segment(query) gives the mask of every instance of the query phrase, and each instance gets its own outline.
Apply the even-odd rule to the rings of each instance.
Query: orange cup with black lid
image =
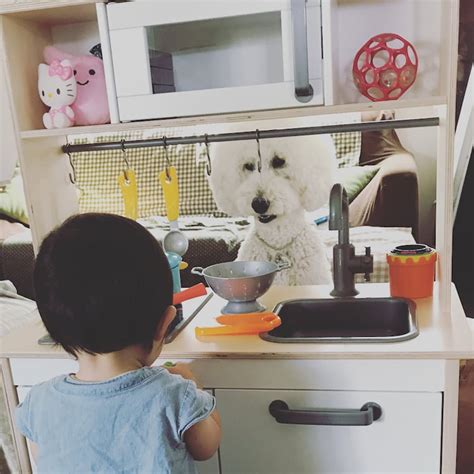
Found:
[[[435,268],[437,257],[437,252],[428,246],[423,244],[413,244],[411,245],[401,245],[394,248],[391,252],[387,254],[387,261],[389,266],[390,286],[390,292],[392,297],[403,297],[413,299],[431,297],[433,293],[433,286],[435,275]]]

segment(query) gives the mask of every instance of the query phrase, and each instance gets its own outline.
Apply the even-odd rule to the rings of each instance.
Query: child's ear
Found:
[[[168,328],[171,323],[176,315],[176,308],[173,306],[168,306],[162,318],[155,331],[154,340],[160,342],[164,339]]]

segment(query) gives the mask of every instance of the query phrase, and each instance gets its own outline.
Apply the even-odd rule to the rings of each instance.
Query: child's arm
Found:
[[[193,425],[184,432],[184,439],[187,449],[194,459],[198,461],[203,461],[212,457],[217,450],[219,446],[221,438],[221,425],[220,416],[216,408],[214,409],[207,418]],[[180,375],[185,379],[194,381],[198,387],[199,386],[194,376],[186,364],[178,364],[172,367],[166,367],[169,372],[173,374]]]
[[[208,418],[190,427],[184,434],[184,438],[187,449],[194,459],[198,461],[203,461],[212,457],[217,450],[219,446],[221,438],[221,426],[219,414],[215,408]]]

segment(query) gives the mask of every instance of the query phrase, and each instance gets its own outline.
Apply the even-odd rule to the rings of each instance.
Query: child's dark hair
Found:
[[[120,350],[128,346],[139,344],[150,350],[156,329],[167,307],[172,304],[172,278],[167,259],[158,241],[143,227],[135,221],[111,214],[88,213],[71,217],[46,237],[41,246],[36,261],[34,276],[35,293],[39,311],[43,321],[52,338],[68,352],[74,355],[79,351],[91,353],[107,353]]]

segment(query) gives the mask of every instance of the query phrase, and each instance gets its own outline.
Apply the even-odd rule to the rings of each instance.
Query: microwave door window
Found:
[[[284,77],[281,12],[269,12],[250,15],[147,27],[151,83],[154,94],[263,85],[284,82]]]

